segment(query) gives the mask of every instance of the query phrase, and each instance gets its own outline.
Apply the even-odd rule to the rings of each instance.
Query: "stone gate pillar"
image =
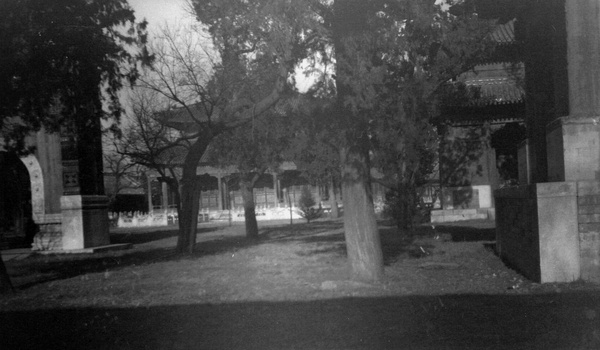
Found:
[[[63,195],[60,200],[62,216],[62,250],[73,250],[110,245],[108,211],[108,197],[104,195],[101,132],[99,120],[91,120],[89,124],[75,126],[72,131],[63,130],[61,142],[63,170]]]
[[[532,179],[538,183],[497,191],[495,195],[497,202],[497,245],[500,255],[530,278],[545,282],[571,282],[579,279],[600,282],[600,2],[596,0],[554,0],[527,3],[527,16],[521,16],[522,22],[529,20],[525,48],[528,57],[534,57],[527,69],[526,82],[528,86],[528,128],[538,134],[545,132],[545,137],[529,139],[532,150],[545,149],[544,163],[533,161],[529,164],[537,174]],[[541,35],[551,36],[554,47],[536,46],[536,39]],[[534,152],[533,160],[540,160],[542,152]],[[544,104],[553,108],[544,110]],[[545,174],[538,174],[543,167]],[[542,115],[535,110],[543,110]]]
[[[567,41],[567,55],[569,115],[558,119],[547,126],[548,180],[556,182],[575,182],[577,186],[577,225],[581,278],[587,280],[600,281],[600,122],[600,2],[596,0],[565,0],[565,6]]]

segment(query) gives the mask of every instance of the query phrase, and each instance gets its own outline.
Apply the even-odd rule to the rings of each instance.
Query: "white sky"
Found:
[[[135,11],[136,21],[140,21],[145,18],[148,22],[149,26],[148,30],[151,33],[155,32],[166,23],[172,25],[179,23],[183,21],[188,22],[194,21],[194,18],[185,10],[187,2],[186,0],[127,0],[133,10]]]
[[[135,12],[137,22],[141,21],[145,18],[148,22],[148,31],[150,35],[150,41],[153,33],[157,33],[165,24],[172,27],[184,23],[195,23],[196,19],[187,12],[187,0],[128,0],[128,3]],[[307,79],[297,71],[296,78],[298,88],[303,91],[312,83],[311,79]]]

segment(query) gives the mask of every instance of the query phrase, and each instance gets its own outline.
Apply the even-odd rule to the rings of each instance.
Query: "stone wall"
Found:
[[[495,192],[497,217],[496,221],[497,231],[497,249],[500,256],[509,264],[534,281],[544,282],[569,282],[581,279],[600,283],[600,181],[579,181],[577,182],[564,182],[542,183],[498,190]]]

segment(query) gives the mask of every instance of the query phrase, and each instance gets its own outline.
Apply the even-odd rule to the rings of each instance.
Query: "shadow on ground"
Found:
[[[247,302],[223,304],[198,304],[128,308],[103,308],[69,309],[0,312],[0,334],[9,335],[0,337],[0,348],[5,349],[290,349],[561,349],[591,349],[600,347],[600,297],[596,294],[581,293],[554,295],[464,295],[369,298],[350,298],[297,302]]]
[[[149,264],[159,261],[178,259],[173,244],[160,246],[138,250],[111,251],[92,254],[54,255],[34,255],[24,260],[7,263],[10,275],[14,278],[31,275],[35,277],[28,278],[26,282],[16,285],[17,289],[25,289],[38,284],[61,279],[71,278],[90,273],[94,273],[120,269],[135,265]],[[136,231],[111,234],[111,243],[131,243],[135,245],[163,240],[177,235],[177,230],[157,230],[147,232],[138,230]],[[198,229],[199,235],[219,229],[212,227]]]
[[[293,242],[312,244],[316,247],[302,255],[329,254],[333,253],[343,257],[347,254],[342,221],[318,221],[309,224],[305,223],[292,225],[270,226],[261,229],[259,239],[249,240],[242,235],[217,237],[202,241],[201,234],[216,231],[221,227],[198,228],[199,241],[192,255],[177,255],[173,244],[155,247],[139,251],[127,251],[114,253],[102,253],[91,255],[52,257],[38,256],[27,259],[15,265],[9,264],[11,276],[17,276],[37,274],[37,278],[18,285],[18,289],[24,289],[40,283],[69,278],[90,273],[103,272],[110,269],[120,269],[135,265],[153,263],[159,261],[174,261],[224,253],[232,253],[255,245],[267,243],[284,244]],[[385,226],[380,228],[384,263],[388,265],[402,258],[422,258],[421,252],[429,251],[433,246],[422,243],[416,244],[414,239],[434,236],[439,232],[452,234],[452,241],[487,241],[494,229],[463,226],[438,226],[434,229],[426,225],[416,229],[412,235],[400,232],[395,227]],[[139,244],[153,242],[176,236],[177,230],[162,230],[146,232],[142,231],[111,234],[111,242]]]
[[[127,243],[136,244],[141,244],[160,240],[171,237],[176,237],[178,234],[178,230],[175,228],[171,229],[150,231],[134,230],[127,232],[114,232],[110,234],[110,238],[111,244]],[[202,234],[218,230],[220,227],[205,227],[197,229],[197,234]]]

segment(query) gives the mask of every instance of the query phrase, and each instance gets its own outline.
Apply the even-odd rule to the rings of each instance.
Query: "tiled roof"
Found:
[[[466,86],[472,86],[479,87],[480,96],[469,104],[473,105],[492,105],[516,103],[523,102],[525,93],[523,88],[518,85],[515,81],[509,78],[487,78],[485,79],[477,79],[468,81]]]
[[[512,20],[505,23],[497,25],[496,30],[492,33],[492,37],[498,44],[512,44],[515,40],[515,36],[514,29],[515,19]]]
[[[156,119],[161,123],[167,126],[178,130],[192,133],[198,131],[198,122],[202,123],[208,121],[207,113],[201,103],[188,105],[188,108],[180,107],[173,108],[159,113],[156,115]],[[304,97],[300,96],[301,97],[286,98],[279,100],[273,108],[272,112],[281,116],[286,116],[288,110],[297,108]],[[227,116],[217,107],[213,107],[214,109],[211,113],[211,121],[223,121]]]
[[[208,117],[201,104],[197,103],[188,106],[189,109],[181,107],[174,108],[161,112],[157,114],[157,120],[163,124],[169,127],[182,131],[195,132],[198,128],[197,121],[202,122],[208,121]],[[212,118],[218,118],[218,113],[213,113]]]
[[[470,101],[468,105],[494,105],[516,103],[524,102],[525,92],[522,84],[524,73],[524,69],[522,64],[515,65],[506,63],[497,64],[479,65],[472,71],[462,74],[458,80],[464,82],[467,86],[479,88],[479,97]]]

